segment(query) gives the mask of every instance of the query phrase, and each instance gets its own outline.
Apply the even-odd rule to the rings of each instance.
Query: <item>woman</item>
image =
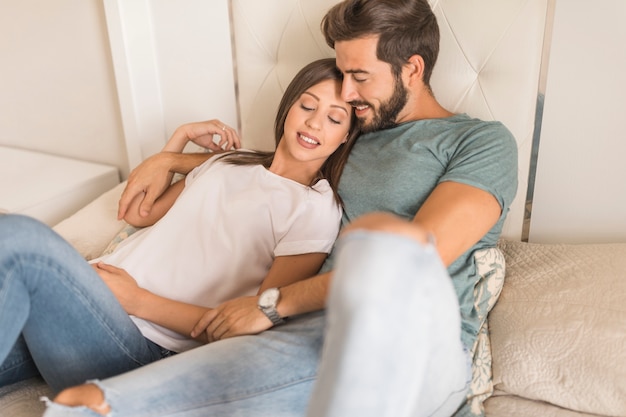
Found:
[[[337,180],[356,134],[352,129],[352,108],[340,99],[341,77],[332,58],[308,64],[289,85],[279,107],[276,125],[277,148],[274,153],[235,152],[215,156],[166,190],[148,217],[141,216],[134,201],[125,217],[132,224],[152,226],[134,234],[109,255],[100,259],[91,267],[69,245],[43,225],[22,216],[0,217],[0,330],[0,386],[41,374],[54,391],[92,379],[119,374],[208,341],[205,331],[191,338],[191,331],[202,316],[216,306],[218,328],[210,337],[214,339],[237,335],[237,320],[256,321],[260,332],[275,318],[257,308],[257,294],[315,274],[330,250],[338,231],[341,209],[336,192]]]

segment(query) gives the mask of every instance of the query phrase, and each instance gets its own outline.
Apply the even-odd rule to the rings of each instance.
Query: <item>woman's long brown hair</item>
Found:
[[[322,81],[331,80],[342,82],[343,76],[336,66],[335,58],[325,58],[313,62],[301,69],[288,86],[279,105],[274,125],[275,142],[277,147],[284,134],[285,120],[290,109],[305,91]],[[342,201],[337,191],[340,177],[351,149],[358,135],[357,123],[354,113],[352,113],[350,129],[346,143],[342,144],[323,164],[318,175],[308,184],[312,186],[321,179],[327,179],[332,189],[337,203],[342,206]],[[274,157],[274,152],[248,151],[237,151],[221,155],[218,157],[229,163],[237,165],[262,165],[269,169]]]

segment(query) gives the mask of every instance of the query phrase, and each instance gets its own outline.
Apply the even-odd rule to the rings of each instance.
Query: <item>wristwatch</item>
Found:
[[[265,314],[274,325],[278,325],[283,323],[286,321],[280,317],[276,309],[277,304],[280,299],[280,290],[277,288],[270,288],[262,292],[258,301],[258,306],[261,311]]]

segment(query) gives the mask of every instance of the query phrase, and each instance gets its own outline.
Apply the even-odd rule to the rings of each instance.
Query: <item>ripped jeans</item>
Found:
[[[370,232],[353,232],[338,240],[339,253],[326,315],[322,312],[303,315],[258,335],[237,337],[206,345],[110,379],[94,382],[104,391],[106,403],[115,417],[134,416],[220,417],[239,416],[270,417],[304,416],[315,417],[383,417],[450,416],[463,403],[470,379],[469,359],[462,343],[458,301],[450,279],[433,246],[419,244],[407,238],[389,234]],[[54,403],[49,405],[44,417],[98,416],[86,407],[66,407]]]
[[[0,386],[11,384],[40,374],[55,392],[91,378],[104,378],[125,372],[166,356],[170,353],[144,337],[108,288],[89,264],[64,240],[45,225],[29,217],[16,215],[0,215]]]

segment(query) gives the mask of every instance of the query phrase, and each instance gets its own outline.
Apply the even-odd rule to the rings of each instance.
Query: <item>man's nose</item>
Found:
[[[350,102],[357,99],[359,96],[355,88],[354,87],[354,83],[349,77],[345,77],[342,83],[341,96],[342,100],[346,102]]]

